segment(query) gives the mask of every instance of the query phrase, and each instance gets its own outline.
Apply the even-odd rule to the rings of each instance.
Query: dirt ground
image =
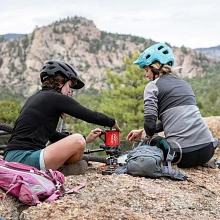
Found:
[[[181,171],[187,174],[190,181],[176,181],[165,178],[157,179],[134,177],[127,175],[103,175],[99,173],[98,164],[93,162],[93,166],[89,168],[85,175],[67,177],[65,187],[72,188],[80,183],[85,183],[86,187],[82,189],[76,194],[66,195],[53,202],[40,204],[36,206],[29,207],[22,204],[16,199],[9,194],[4,201],[0,201],[0,215],[8,220],[10,219],[35,220],[55,219],[64,220],[77,219],[81,220],[88,219],[94,220],[101,219],[119,219],[124,220],[128,219],[137,220],[142,219],[146,220],[155,219],[189,219],[200,220],[219,219],[220,213],[220,169],[216,167],[215,169],[202,167],[198,167],[187,169],[181,169]],[[214,137],[220,138],[220,116],[216,117],[210,117],[205,119]],[[220,145],[214,153],[220,161]],[[4,191],[0,190],[0,194]]]

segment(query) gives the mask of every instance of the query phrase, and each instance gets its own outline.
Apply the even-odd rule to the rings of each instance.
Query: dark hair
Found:
[[[53,77],[49,77],[43,82],[41,86],[43,87],[47,86],[52,87],[57,90],[59,90],[60,85],[64,85],[68,80],[65,78],[64,77],[62,74],[58,74]]]

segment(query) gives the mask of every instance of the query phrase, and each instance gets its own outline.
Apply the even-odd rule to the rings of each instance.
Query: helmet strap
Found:
[[[68,80],[69,82],[69,79],[65,78],[64,77],[64,81],[62,86],[61,87],[61,88],[57,88],[56,91],[60,93],[61,93],[61,91],[64,86],[65,85]]]

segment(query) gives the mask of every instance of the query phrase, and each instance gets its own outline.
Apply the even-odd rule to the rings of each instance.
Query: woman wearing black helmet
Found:
[[[83,160],[81,160],[86,144],[94,141],[101,134],[102,130],[98,128],[91,131],[89,135],[85,137],[80,134],[65,135],[56,131],[57,124],[61,115],[66,114],[96,125],[112,127],[120,131],[119,127],[116,120],[101,113],[90,110],[81,105],[69,96],[71,95],[71,88],[76,89],[80,89],[84,86],[84,82],[79,77],[73,67],[62,61],[51,60],[46,63],[41,71],[40,76],[42,84],[42,89],[27,100],[23,107],[15,124],[12,134],[5,151],[4,159],[7,161],[11,161],[18,162],[33,166],[39,169],[53,169],[55,170],[62,167],[63,172],[67,175],[85,173],[88,164]],[[77,163],[82,168],[78,170],[75,169]],[[48,140],[53,144],[46,146]],[[63,164],[68,164],[64,166]]]
[[[127,136],[127,140],[132,141],[134,138],[146,136],[150,141],[155,133],[164,130],[165,137],[168,143],[176,149],[178,149],[179,153],[183,157],[175,161],[182,168],[202,165],[211,159],[214,153],[214,148],[217,144],[217,140],[214,140],[208,127],[201,115],[197,106],[194,93],[190,85],[185,81],[171,74],[172,70],[171,68],[174,64],[174,57],[170,47],[163,43],[158,43],[146,49],[134,63],[140,67],[146,70],[146,76],[150,81],[145,88],[144,95],[144,129],[136,130],[131,131]],[[158,118],[162,122],[156,124]]]

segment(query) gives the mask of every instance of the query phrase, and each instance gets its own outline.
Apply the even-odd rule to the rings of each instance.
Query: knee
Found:
[[[84,150],[86,146],[86,142],[84,138],[81,134],[73,134],[72,136],[71,134],[73,141],[78,149],[79,150]]]

